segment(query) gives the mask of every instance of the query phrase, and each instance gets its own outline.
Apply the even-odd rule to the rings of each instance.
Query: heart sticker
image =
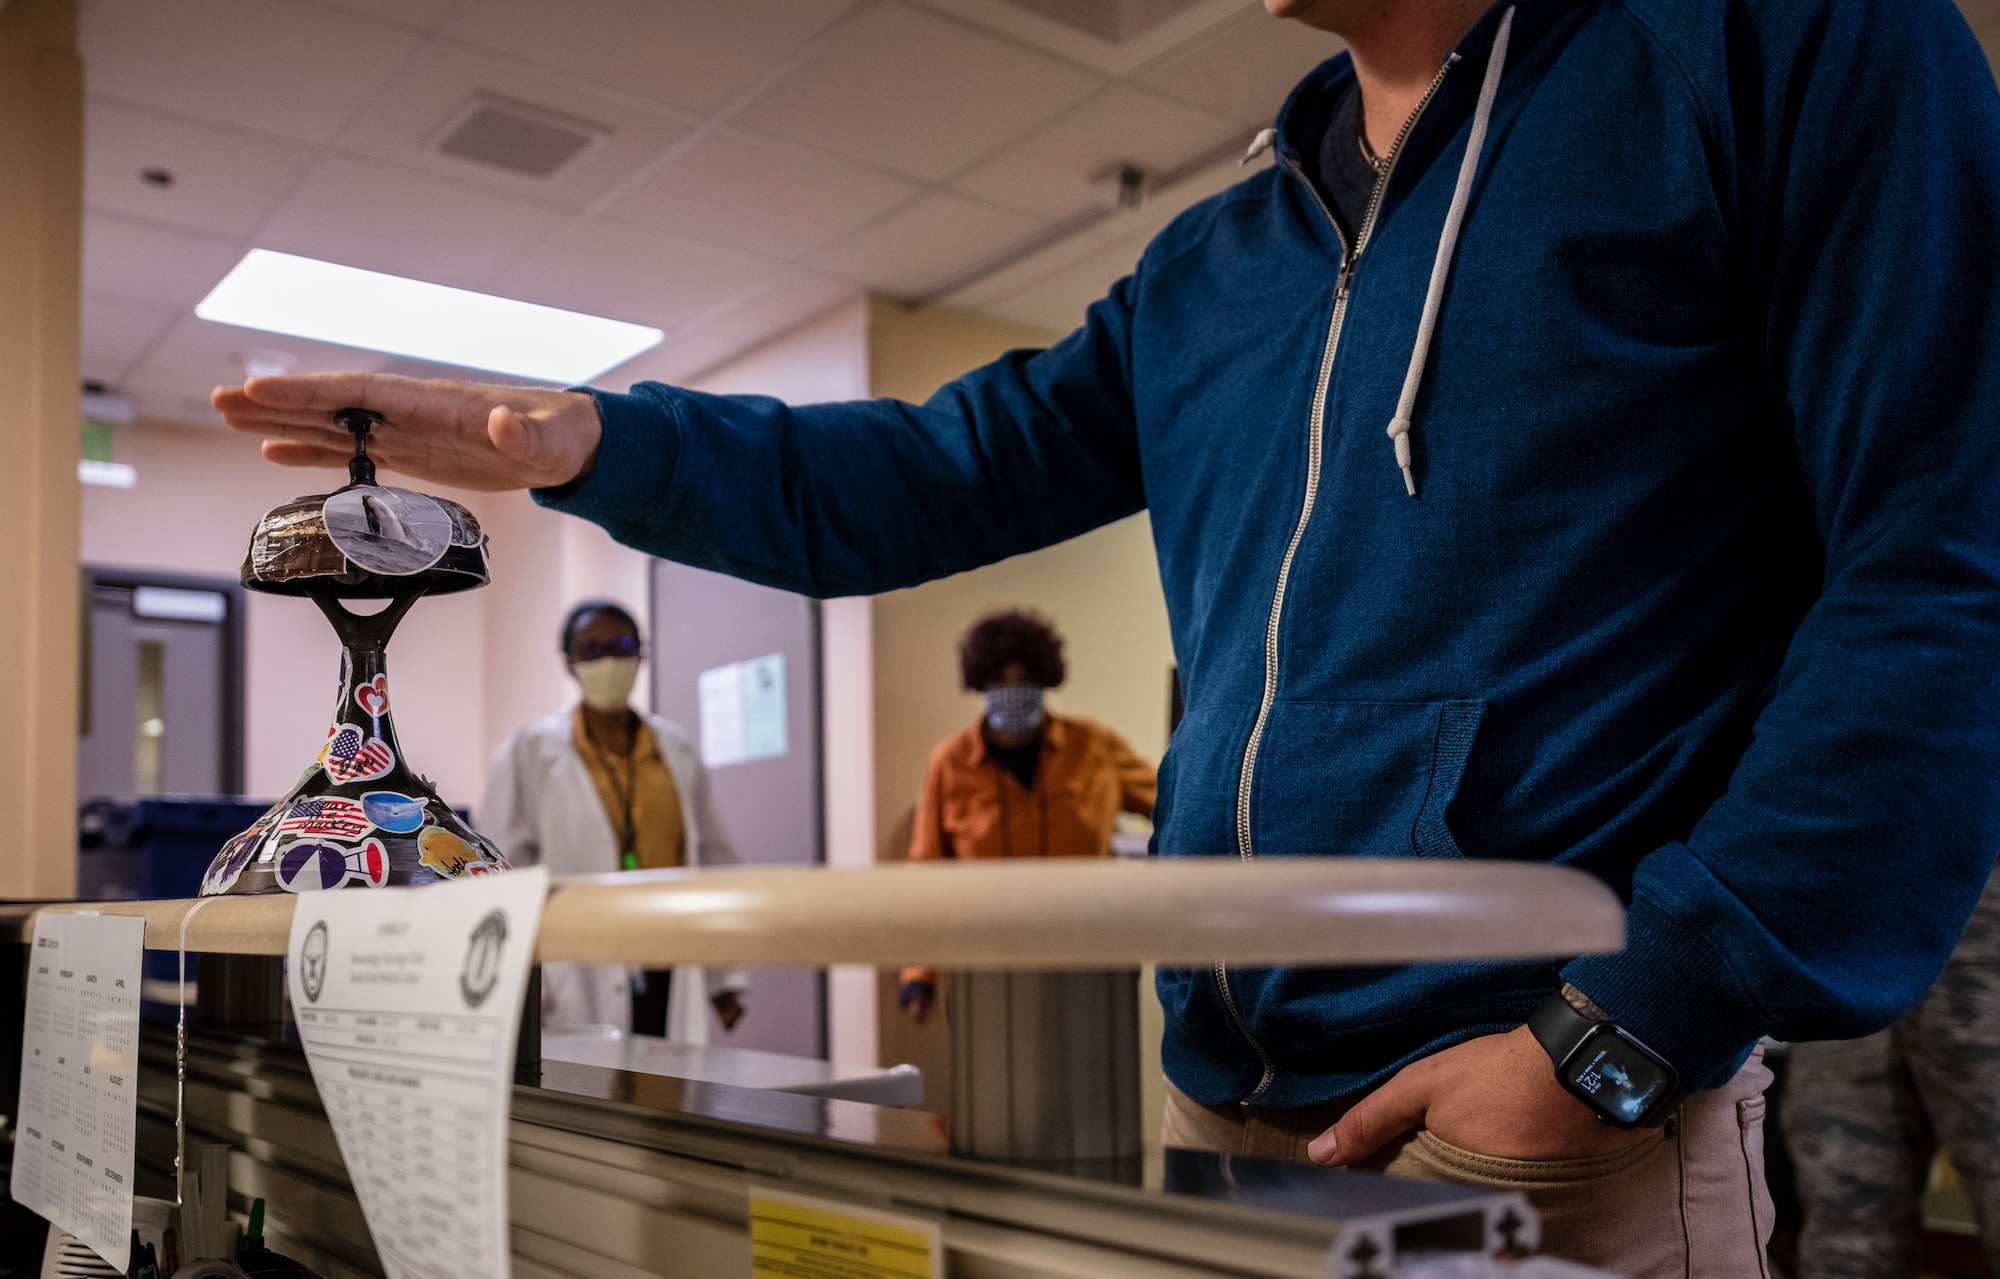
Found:
[[[386,674],[378,674],[373,680],[359,685],[354,691],[354,698],[358,706],[364,713],[372,718],[379,718],[387,712],[389,703],[386,687]]]
[[[394,767],[395,755],[381,738],[368,735],[363,729],[351,724],[340,724],[331,729],[318,762],[336,783],[372,780],[387,775]]]

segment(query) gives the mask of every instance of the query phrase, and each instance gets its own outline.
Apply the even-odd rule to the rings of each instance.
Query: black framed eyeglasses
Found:
[[[637,657],[641,655],[642,646],[638,635],[622,634],[606,639],[580,637],[572,644],[569,655],[572,662],[587,662],[609,657]]]

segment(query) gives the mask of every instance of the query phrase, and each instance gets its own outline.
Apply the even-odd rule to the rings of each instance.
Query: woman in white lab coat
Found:
[[[495,751],[476,825],[517,865],[545,864],[554,876],[683,865],[716,866],[737,861],[714,810],[707,773],[698,752],[676,724],[628,705],[643,648],[637,623],[625,609],[608,601],[587,601],[571,610],[560,633],[564,660],[582,695],[579,703],[516,729]],[[631,1032],[635,1000],[643,1007],[665,977],[613,965],[546,964],[542,976],[543,1027],[609,1026]],[[730,1028],[743,1014],[741,970],[684,966],[673,970],[666,1000],[665,1034],[678,1042],[701,1045],[709,1040],[709,1009]]]

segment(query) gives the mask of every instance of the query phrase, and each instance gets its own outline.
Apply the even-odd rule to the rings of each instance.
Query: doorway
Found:
[[[650,655],[654,710],[683,726],[707,762],[716,812],[744,864],[797,865],[823,861],[822,834],[818,604],[811,599],[671,562],[655,561],[652,574]],[[730,1032],[712,1022],[710,1043],[821,1058],[825,1056],[824,971],[810,968],[754,968],[749,970],[744,1019]]]
[[[243,782],[243,591],[232,581],[102,569],[84,570],[78,789],[80,801],[129,805],[142,798],[170,795],[212,797],[240,793]]]

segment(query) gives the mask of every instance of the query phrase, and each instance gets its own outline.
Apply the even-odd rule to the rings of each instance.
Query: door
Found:
[[[141,797],[179,795],[210,797],[233,794],[241,788],[239,649],[241,592],[234,584],[92,571],[86,576],[83,669],[78,765],[79,800],[107,799],[126,805]]]
[[[708,762],[717,815],[745,865],[813,864],[823,860],[822,831],[818,605],[812,599],[660,560],[653,565],[650,650],[654,710],[681,726]],[[815,1057],[825,1054],[824,973],[821,969],[753,968],[743,1018],[732,1032],[711,1023],[711,1043]]]

